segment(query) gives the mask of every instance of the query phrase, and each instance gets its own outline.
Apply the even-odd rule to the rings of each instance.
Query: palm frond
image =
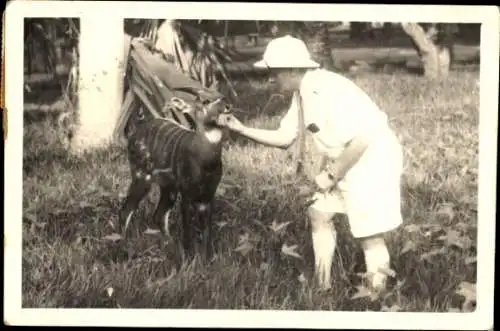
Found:
[[[163,45],[163,49],[169,52],[173,53],[176,62],[181,70],[195,79],[201,82],[206,87],[210,87],[216,85],[217,80],[217,74],[220,74],[230,88],[233,97],[237,95],[228,77],[228,71],[227,66],[237,55],[237,51],[225,49],[215,36],[204,32],[193,23],[182,21],[171,22],[171,31],[163,36],[157,36],[165,39],[170,38],[173,45]],[[170,43],[165,40],[157,42],[161,44]],[[164,21],[161,25],[166,25]]]
[[[119,137],[123,134],[132,113],[138,106],[127,99],[131,90],[151,116],[172,118],[177,123],[191,129],[192,124],[189,119],[191,108],[180,111],[175,104],[176,100],[185,105],[192,105],[198,96],[210,99],[224,98],[219,92],[203,87],[200,82],[194,80],[177,69],[175,65],[167,60],[152,46],[150,41],[138,38],[131,40],[129,56],[129,69],[127,73],[128,90],[125,101],[122,106],[122,113],[114,134]]]

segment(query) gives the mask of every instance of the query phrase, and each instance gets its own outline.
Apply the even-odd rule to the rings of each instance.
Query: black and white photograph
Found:
[[[9,1],[4,17],[2,108],[5,152],[4,239],[4,324],[12,325],[307,328],[312,329],[493,329],[493,319],[500,14],[497,6],[423,5],[367,5],[284,3],[35,1]]]

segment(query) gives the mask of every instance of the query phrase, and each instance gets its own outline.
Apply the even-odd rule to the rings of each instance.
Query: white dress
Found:
[[[402,148],[396,136],[388,125],[386,116],[364,91],[344,76],[322,69],[316,69],[305,74],[300,87],[303,105],[305,126],[314,123],[319,129],[316,133],[312,133],[314,141],[319,151],[333,160],[340,155],[346,143],[360,133],[369,137],[370,144],[360,159],[337,185],[337,189],[327,194],[317,194],[318,199],[311,207],[327,212],[347,214],[353,236],[357,238],[375,235],[394,229],[402,223],[401,208],[401,193],[400,189],[403,164]],[[298,111],[296,98],[294,98],[287,113],[281,121],[280,130],[298,132]]]

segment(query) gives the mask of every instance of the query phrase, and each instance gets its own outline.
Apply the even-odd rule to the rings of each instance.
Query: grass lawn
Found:
[[[293,150],[285,151],[263,147],[234,136],[225,144],[223,157],[225,169],[216,204],[215,244],[217,256],[210,264],[202,264],[197,260],[185,262],[179,270],[172,268],[178,252],[170,243],[162,251],[163,239],[146,231],[157,197],[156,191],[142,205],[133,225],[131,238],[127,242],[109,240],[121,201],[130,181],[128,165],[123,148],[118,146],[78,159],[67,156],[58,141],[54,121],[48,118],[25,123],[23,166],[23,307],[215,308],[227,309],[375,310],[444,312],[461,309],[472,310],[468,303],[475,297],[476,261],[479,92],[475,82],[480,78],[478,72],[453,72],[445,83],[432,83],[423,78],[405,74],[368,74],[354,78],[385,110],[404,147],[403,213],[406,224],[387,237],[396,276],[391,283],[391,291],[386,297],[373,300],[356,294],[360,276],[364,271],[362,251],[350,234],[344,218],[338,221],[339,243],[333,270],[333,288],[327,292],[318,291],[311,281],[312,267],[310,235],[305,220],[305,210],[294,181],[292,156]],[[247,111],[238,115],[248,124],[269,128],[276,127],[287,101],[279,98],[267,110],[263,109],[273,91],[263,82],[254,80],[236,85],[242,96],[237,105]],[[275,232],[268,227],[273,223],[289,222],[283,231]],[[312,161],[306,167],[311,174],[316,164]]]

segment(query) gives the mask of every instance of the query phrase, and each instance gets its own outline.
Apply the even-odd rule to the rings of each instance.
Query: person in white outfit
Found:
[[[369,284],[376,292],[386,287],[386,269],[390,267],[390,257],[383,234],[402,225],[400,202],[400,183],[403,165],[402,147],[388,124],[386,115],[367,94],[350,80],[339,74],[320,68],[319,64],[312,60],[306,46],[300,39],[285,36],[269,41],[262,60],[255,63],[254,67],[267,68],[276,75],[277,82],[284,87],[294,89],[294,97],[286,115],[282,118],[279,128],[275,130],[266,130],[246,126],[230,114],[221,123],[233,131],[264,145],[286,149],[295,141],[300,129],[298,111],[302,107],[304,124],[322,154],[329,160],[315,178],[317,189],[314,203],[308,207],[308,214],[311,225],[313,247],[315,258],[315,274],[320,286],[325,289],[331,288],[331,270],[336,244],[336,233],[332,218],[337,213],[347,214],[352,235],[360,240],[364,252]]]

